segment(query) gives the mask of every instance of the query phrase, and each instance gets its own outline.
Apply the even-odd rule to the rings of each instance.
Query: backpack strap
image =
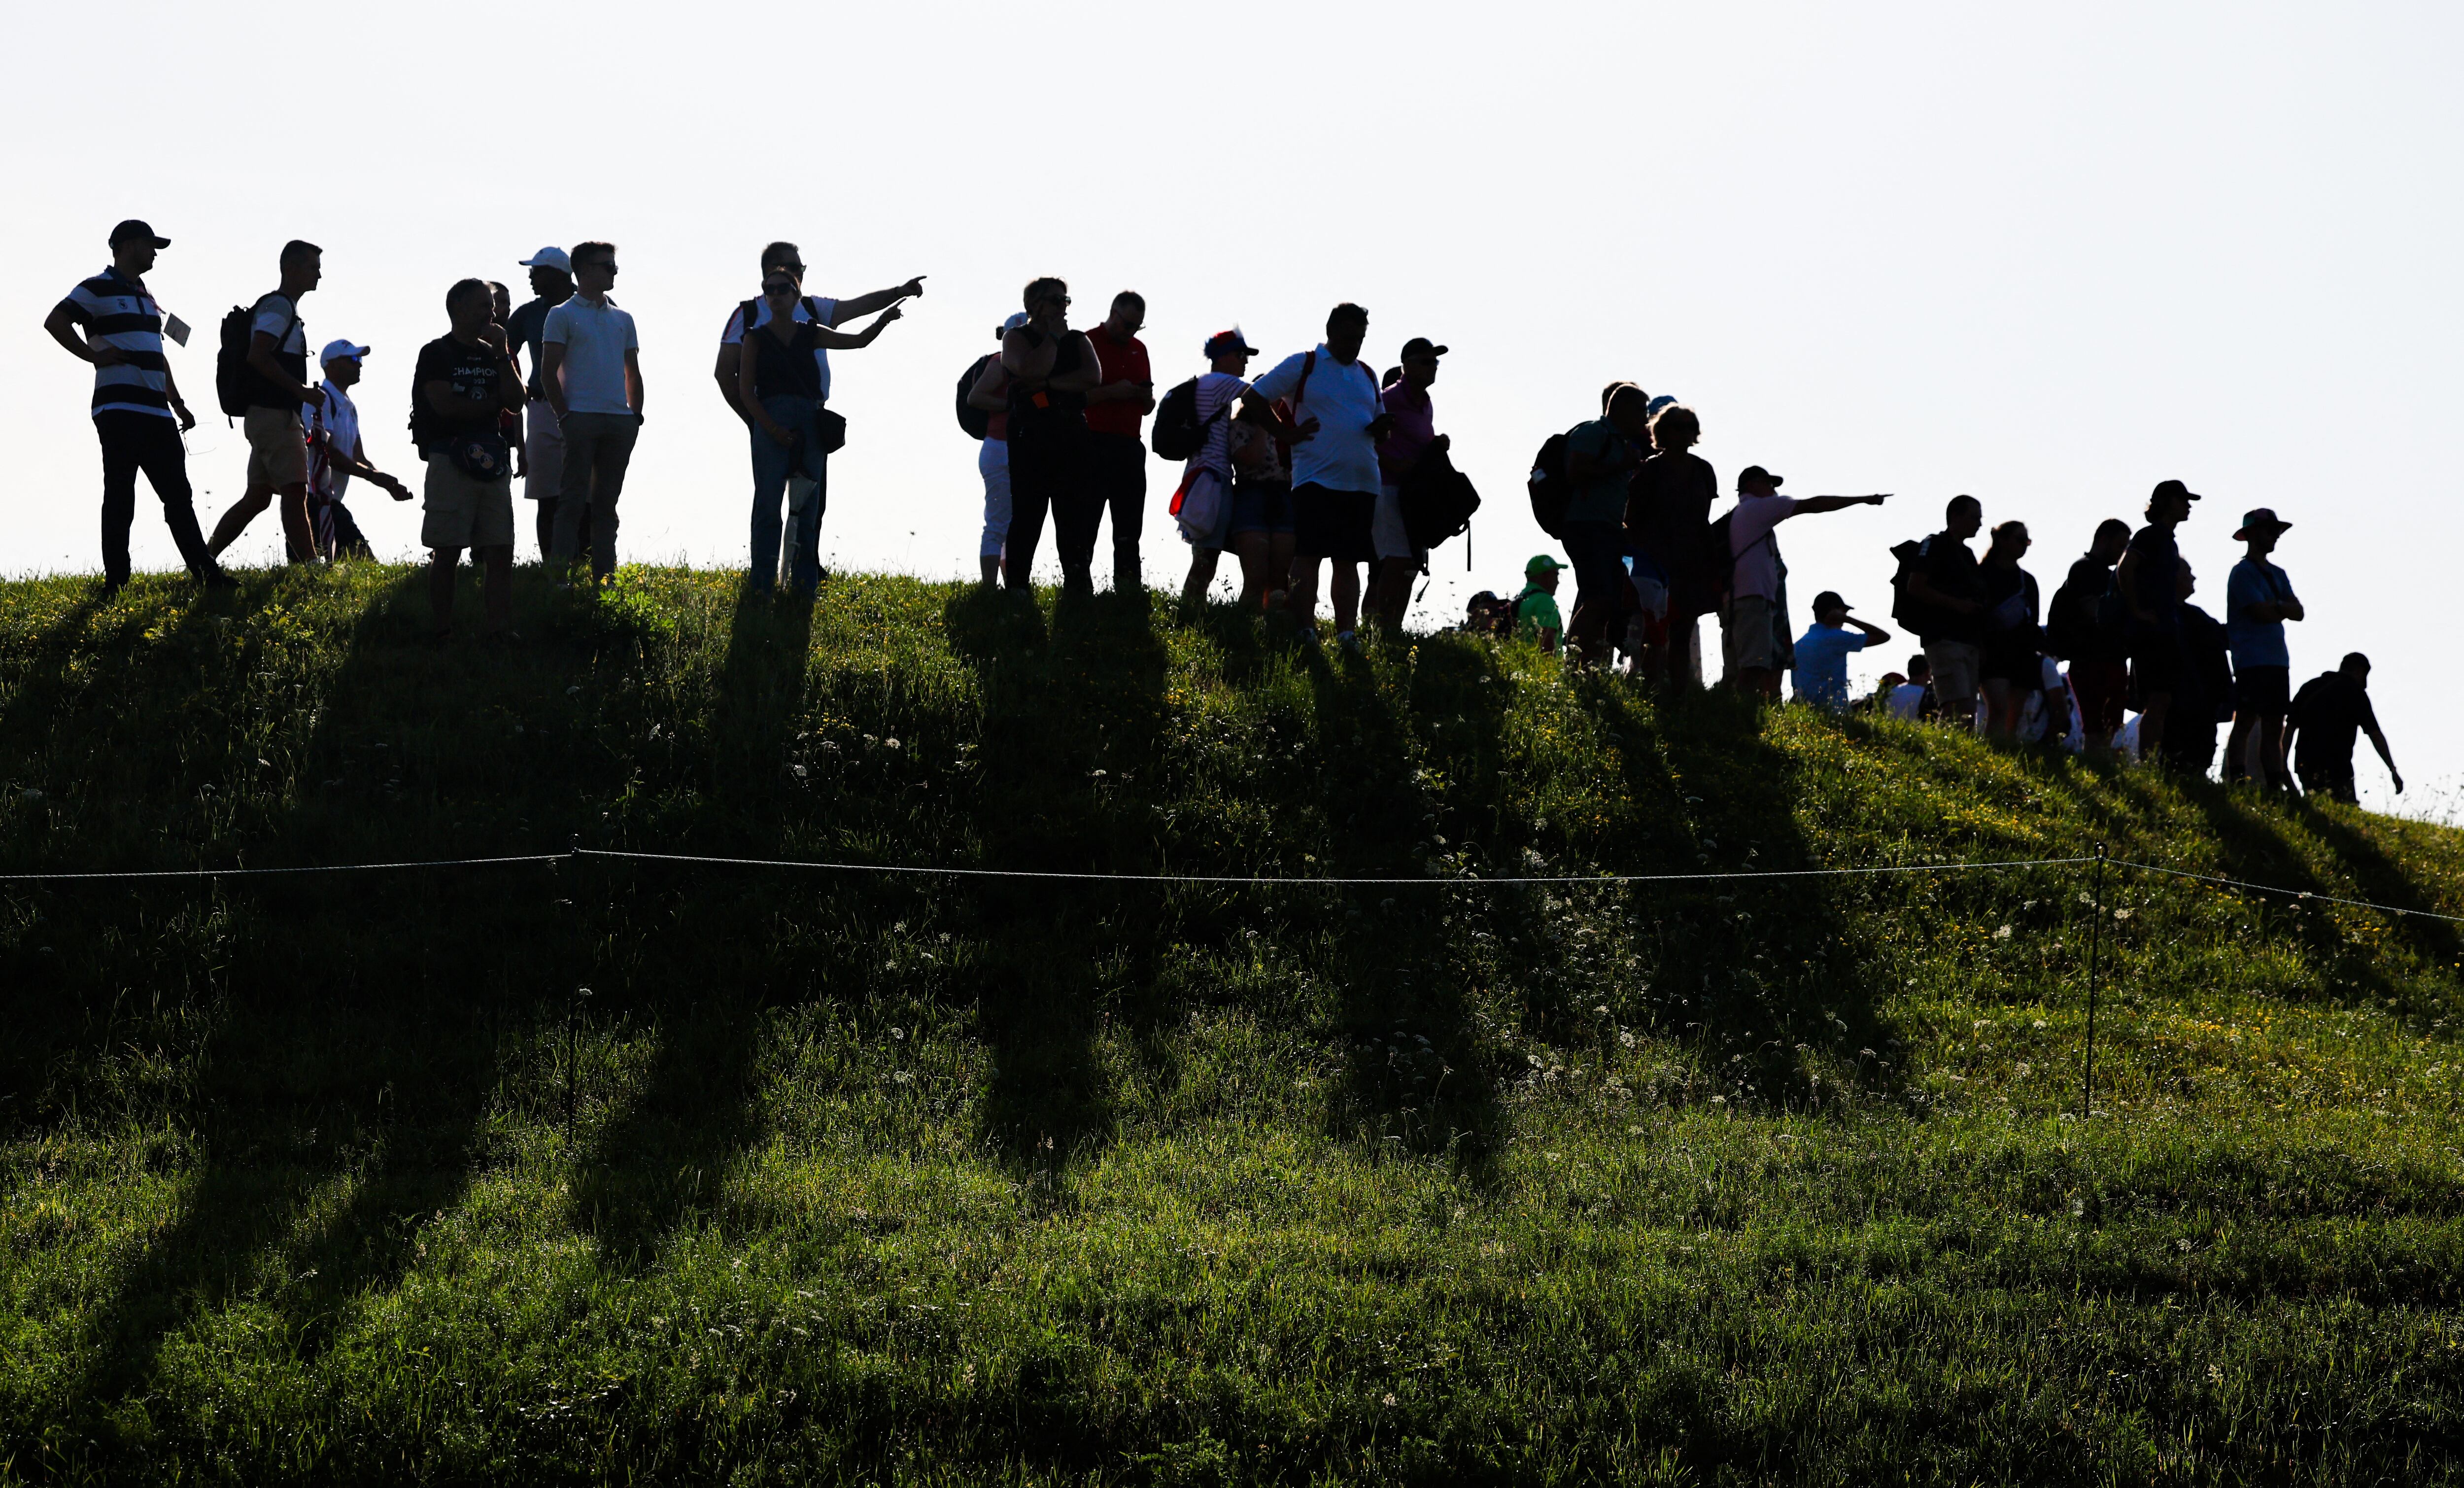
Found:
[[[1305,355],[1303,369],[1291,399],[1296,420],[1305,402],[1306,389],[1316,364],[1316,351],[1312,349]]]
[[[742,301],[739,307],[741,341],[748,341],[755,330],[758,311],[761,301],[757,298]]]

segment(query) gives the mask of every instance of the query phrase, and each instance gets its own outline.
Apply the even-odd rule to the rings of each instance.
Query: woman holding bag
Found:
[[[869,345],[901,312],[893,303],[864,332],[851,334],[792,319],[800,287],[786,271],[775,268],[765,276],[761,289],[772,312],[765,323],[746,334],[738,369],[739,405],[750,413],[755,487],[751,522],[749,589],[759,593],[774,589],[782,533],[781,503],[790,474],[801,474],[816,483],[809,506],[796,513],[791,583],[799,596],[809,596],[819,584],[818,534],[825,499],[825,456],[845,442],[845,421],[823,408],[817,349],[853,349]]]

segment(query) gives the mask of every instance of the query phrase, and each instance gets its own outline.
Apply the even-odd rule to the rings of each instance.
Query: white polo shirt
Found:
[[[315,488],[331,500],[341,500],[352,477],[340,467],[335,455],[349,457],[356,454],[360,439],[359,416],[354,403],[347,393],[328,382],[319,384],[319,398],[302,406],[302,420],[313,443],[321,434],[326,448],[317,451],[314,469]]]
[[[1299,387],[1309,353],[1290,356],[1252,385],[1256,394],[1269,401],[1291,400],[1300,393],[1291,416],[1300,424],[1315,417],[1320,427],[1315,436],[1291,448],[1293,485],[1313,483],[1334,490],[1375,495],[1382,486],[1375,441],[1367,430],[1383,411],[1374,372],[1364,359],[1342,365],[1322,343],[1316,349],[1305,390]]]

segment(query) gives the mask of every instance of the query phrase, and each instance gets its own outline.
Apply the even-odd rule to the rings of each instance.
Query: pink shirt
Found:
[[[1391,433],[1379,442],[1377,452],[1382,482],[1389,485],[1398,485],[1435,437],[1432,402],[1424,390],[1414,390],[1407,381],[1398,381],[1381,393],[1381,406],[1394,418]]]

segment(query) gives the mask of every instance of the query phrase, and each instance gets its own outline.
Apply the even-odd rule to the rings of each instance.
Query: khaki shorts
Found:
[[[305,483],[309,477],[309,459],[304,427],[298,410],[251,406],[244,413],[243,427],[250,453],[246,476],[248,485],[274,488]]]
[[[512,547],[516,537],[509,477],[481,481],[464,474],[442,453],[429,458],[424,485],[424,515],[420,542],[431,549]]]
[[[1963,704],[1972,705],[1978,694],[1982,656],[1981,648],[1975,644],[1947,640],[1936,640],[1925,643],[1925,651],[1932,675],[1932,685],[1937,699],[1943,705]]]
[[[1723,634],[1726,669],[1731,675],[1749,669],[1778,670],[1772,601],[1760,595],[1734,595],[1723,616]]]

